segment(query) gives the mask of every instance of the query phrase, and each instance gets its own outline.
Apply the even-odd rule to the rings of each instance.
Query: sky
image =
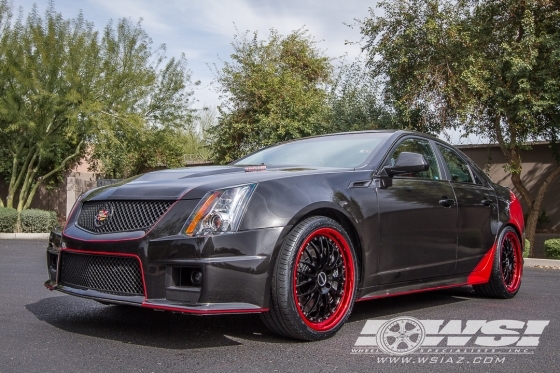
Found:
[[[370,9],[376,11],[376,1],[350,0],[158,0],[55,0],[55,9],[66,18],[75,18],[81,10],[85,19],[94,23],[96,28],[103,29],[111,19],[115,21],[124,17],[137,21],[142,20],[142,26],[153,41],[153,51],[161,44],[166,44],[168,57],[179,57],[183,52],[188,60],[188,67],[192,72],[192,81],[202,82],[195,90],[196,107],[215,107],[220,103],[211,68],[215,64],[219,69],[233,51],[231,44],[236,33],[251,32],[257,31],[261,39],[266,39],[272,27],[284,35],[302,28],[307,29],[318,43],[318,47],[328,56],[334,58],[344,58],[351,62],[361,54],[360,44],[361,36],[356,20],[362,20],[370,14]],[[43,14],[48,4],[48,0],[12,0],[15,10],[22,6],[25,15],[36,4]],[[451,137],[453,143],[466,142],[459,139],[459,134],[452,132]],[[467,142],[478,142],[475,138]]]

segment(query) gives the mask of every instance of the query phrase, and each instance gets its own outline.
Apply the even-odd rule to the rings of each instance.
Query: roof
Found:
[[[457,148],[461,149],[478,148],[480,148],[499,147],[500,145],[496,143],[492,144],[471,144],[453,145]],[[550,143],[546,141],[536,141],[534,142],[528,142],[523,144],[523,145],[530,146],[545,145],[549,145]]]

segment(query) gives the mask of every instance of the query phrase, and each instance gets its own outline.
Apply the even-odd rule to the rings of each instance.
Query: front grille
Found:
[[[149,230],[169,208],[173,203],[173,201],[94,201],[92,202],[84,202],[77,223],[78,226],[91,232],[98,233],[111,233],[138,230]]]
[[[144,295],[144,290],[140,264],[138,259],[133,257],[127,257],[100,255],[79,254],[66,252],[62,252],[60,272],[60,284],[78,288],[94,290],[105,293],[120,295]]]

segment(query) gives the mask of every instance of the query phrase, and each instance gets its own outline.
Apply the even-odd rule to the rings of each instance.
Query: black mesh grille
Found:
[[[173,201],[98,201],[94,202],[84,202],[77,223],[81,227],[89,231],[97,233],[108,233],[138,230],[146,230],[152,227],[158,220],[169,208],[173,203]],[[103,221],[98,218],[102,210],[107,214]]]
[[[131,257],[126,257],[99,255],[92,255],[63,252],[61,258],[60,279],[60,283],[67,286],[94,290],[105,293],[121,295],[144,295],[144,290],[140,266],[138,259]]]

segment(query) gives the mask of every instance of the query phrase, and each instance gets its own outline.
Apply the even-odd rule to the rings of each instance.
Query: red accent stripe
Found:
[[[147,297],[147,291],[144,274],[143,266],[141,261],[138,255],[126,253],[110,252],[86,251],[87,250],[72,249],[67,248],[59,250],[62,252],[70,252],[78,254],[99,255],[111,256],[130,257],[136,258],[138,261],[140,266],[142,281],[144,289],[144,302]],[[61,271],[57,271],[57,286],[59,282],[58,275]],[[61,256],[59,254],[59,259]]]
[[[509,222],[516,227],[521,235],[523,234],[525,225],[522,208],[518,198],[516,196],[511,190],[510,193],[510,197],[511,197],[509,209],[510,211],[510,218]]]
[[[387,294],[369,296],[363,297],[355,301],[358,302],[370,300],[390,297],[397,296],[406,295],[425,292],[430,291],[445,289],[458,287],[467,285],[467,283],[459,283],[457,284],[445,285],[420,289],[405,291]]]
[[[485,255],[468,277],[468,285],[484,284],[489,282],[491,275],[495,253],[498,243],[496,242],[492,247]],[[516,227],[522,236],[524,229],[524,219],[521,205],[518,199],[514,193],[510,190],[510,201],[509,205],[510,217],[508,223]]]
[[[245,309],[234,309],[212,310],[201,310],[187,309],[179,307],[175,307],[162,305],[157,305],[149,303],[143,302],[142,307],[154,309],[158,309],[168,311],[187,313],[194,314],[203,315],[230,314],[234,313],[238,314],[253,313],[260,313],[269,311],[269,308]]]
[[[146,302],[147,296],[147,290],[142,263],[138,255],[134,254],[113,252],[100,252],[65,248],[60,251],[70,252],[80,254],[103,255],[110,256],[133,257],[137,259],[140,265],[142,280],[144,288],[144,300],[141,305],[142,307],[170,311],[203,315],[218,314],[229,314],[234,313],[238,314],[245,313],[258,313],[267,312],[269,308],[245,309],[234,309],[212,310],[192,310],[178,307],[174,307],[162,305],[156,305]],[[57,286],[58,284],[58,273],[61,271],[57,271]]]
[[[490,278],[492,270],[493,264],[497,243],[495,243],[489,251],[485,255],[475,268],[469,275],[467,281],[468,285],[483,284],[488,282]]]

